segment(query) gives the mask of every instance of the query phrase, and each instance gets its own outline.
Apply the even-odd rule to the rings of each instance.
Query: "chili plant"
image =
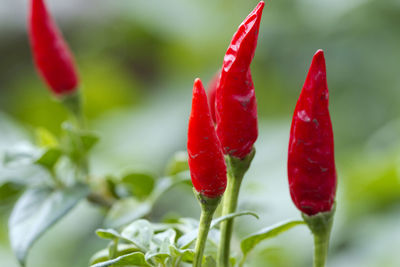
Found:
[[[288,158],[288,172],[290,192],[293,202],[302,214],[303,220],[289,220],[262,229],[244,238],[240,244],[242,255],[233,256],[231,247],[234,218],[247,215],[259,218],[253,211],[236,211],[241,183],[255,155],[254,145],[258,135],[257,108],[255,91],[250,68],[256,49],[264,4],[262,0],[239,26],[232,39],[224,58],[222,67],[209,86],[208,97],[199,78],[194,81],[191,112],[188,129],[187,152],[178,152],[170,162],[164,177],[157,177],[150,173],[135,171],[118,175],[112,174],[96,178],[91,172],[89,156],[92,149],[99,140],[98,135],[89,130],[85,123],[77,68],[72,53],[45,4],[44,0],[30,0],[29,37],[36,69],[57,100],[70,112],[70,119],[62,125],[62,136],[55,136],[45,129],[38,129],[36,143],[15,148],[6,154],[2,176],[6,177],[8,182],[17,183],[25,188],[12,210],[9,222],[9,233],[11,245],[21,265],[25,265],[29,250],[42,234],[63,217],[81,201],[87,201],[105,210],[104,227],[96,232],[99,237],[109,241],[108,247],[95,254],[90,261],[91,267],[116,266],[184,266],[191,264],[196,267],[205,266],[243,266],[251,250],[263,240],[274,237],[298,225],[307,224],[315,238],[314,267],[325,267],[335,207],[336,179],[333,144],[333,134],[328,107],[328,93],[324,55],[321,49],[315,55],[295,109],[290,134]],[[151,222],[147,219],[156,201],[168,190],[178,183],[192,184],[201,208],[200,221],[190,218],[180,218],[159,222]],[[221,216],[214,216],[222,200]],[[34,179],[26,179],[35,172],[41,173]]]

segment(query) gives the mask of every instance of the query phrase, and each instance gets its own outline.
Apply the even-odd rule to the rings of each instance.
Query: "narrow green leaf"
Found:
[[[66,214],[82,199],[87,195],[88,191],[87,187],[83,185],[76,185],[76,186],[59,190],[54,190],[48,187],[29,189],[20,197],[13,210],[9,220],[9,235],[12,248],[21,264],[24,264],[29,250],[36,240],[49,228]]]
[[[179,248],[183,249],[187,248],[196,240],[198,228],[195,229],[183,235],[178,239],[177,243]],[[243,212],[238,212],[229,214],[227,215],[213,220],[210,227],[210,230],[215,227],[220,223],[223,221],[231,219],[237,217],[242,216],[249,215],[253,216],[258,219],[259,218],[257,214],[253,212],[247,211],[241,211]]]
[[[97,231],[96,229],[96,233],[100,238],[107,239],[111,239],[111,240],[120,238],[120,234],[116,231],[113,229],[98,229]]]
[[[225,216],[223,216],[213,220],[211,224],[211,228],[213,228],[219,224],[220,223],[224,221],[229,220],[233,218],[248,215],[250,215],[258,219],[259,219],[259,217],[256,213],[249,211],[243,211],[241,212],[237,212],[229,214]]]
[[[125,235],[120,234],[116,231],[112,229],[99,229],[95,232],[99,237],[104,239],[113,240],[120,239],[132,244],[133,245],[143,252],[147,251],[147,248],[141,243],[141,239],[132,236],[128,236],[128,234],[123,234]],[[140,234],[136,234],[139,236],[140,238]]]
[[[295,220],[291,220],[291,221],[282,222],[272,226],[263,229],[247,237],[243,240],[241,242],[241,249],[245,258],[250,251],[258,244],[262,241],[267,239],[272,238],[298,225],[302,225],[305,224],[304,221]]]
[[[103,262],[110,260],[109,254],[109,250],[108,249],[104,249],[99,251],[94,255],[92,257],[90,260],[90,265],[93,265],[98,263]],[[138,248],[136,246],[129,244],[123,244],[119,243],[117,249],[117,257],[121,256],[135,252],[139,252]]]
[[[98,267],[117,266],[125,266],[123,267],[132,266],[142,266],[149,267],[150,265],[146,262],[144,254],[141,252],[134,252],[132,253],[120,256],[114,259],[92,265],[90,266],[93,267]]]

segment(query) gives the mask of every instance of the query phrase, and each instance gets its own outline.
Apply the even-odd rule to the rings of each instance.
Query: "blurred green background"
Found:
[[[325,49],[331,112],[335,136],[338,179],[337,209],[328,267],[400,267],[400,172],[400,2],[396,0],[317,0],[269,0],[262,19],[258,48],[252,66],[252,70],[259,108],[260,134],[256,145],[257,155],[246,178],[240,200],[240,209],[256,210],[261,219],[239,218],[236,225],[238,239],[261,228],[285,219],[301,217],[290,200],[286,174],[287,143],[291,116],[313,54],[318,49]],[[222,0],[108,0],[62,1],[48,0],[48,5],[76,56],[85,95],[85,111],[91,127],[99,133],[101,140],[92,157],[93,172],[97,175],[118,174],[127,169],[147,169],[161,175],[169,158],[176,151],[185,149],[187,125],[193,80],[198,76],[207,84],[221,65],[230,39],[240,23],[255,6],[258,1]],[[50,95],[33,68],[26,32],[27,0],[1,0],[0,6],[0,151],[4,152],[20,141],[31,139],[35,127],[45,127],[55,134],[60,132],[60,123],[67,118],[66,112]],[[31,252],[28,261],[28,267],[86,267],[91,254],[107,245],[95,236],[94,230],[102,225],[102,212],[89,204],[82,203],[38,241]],[[298,227],[273,240],[263,242],[249,257],[248,266],[303,267],[311,266],[312,240],[306,227]],[[157,221],[169,212],[187,217],[197,217],[199,210],[189,187],[182,186],[173,190],[158,203],[150,218]],[[13,204],[0,205],[0,266],[16,267],[17,263],[10,249],[7,234],[7,220]]]

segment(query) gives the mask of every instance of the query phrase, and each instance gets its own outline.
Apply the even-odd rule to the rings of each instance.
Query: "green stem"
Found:
[[[243,159],[236,158],[231,156],[227,156],[226,161],[227,161],[228,173],[227,189],[226,189],[224,198],[223,203],[222,216],[227,215],[236,211],[240,189],[241,184],[244,176],[248,169],[255,154],[254,148],[251,153]],[[229,267],[230,251],[230,246],[234,223],[234,219],[231,219],[221,223],[221,227],[220,229],[221,233],[220,242],[219,248],[217,256],[217,262],[219,267]]]
[[[199,226],[198,235],[195,248],[195,253],[193,263],[193,267],[202,267],[202,261],[208,234],[214,213],[220,201],[221,197],[213,198],[209,198],[202,195],[196,192],[195,193],[200,203],[201,207],[201,214]]]
[[[314,261],[313,266],[316,267],[325,267],[326,262],[327,258],[329,243],[329,233],[326,235],[314,235]]]
[[[82,98],[81,91],[79,88],[73,93],[65,96],[60,100],[67,109],[71,115],[71,119],[81,131],[86,129],[86,121],[83,112]],[[78,164],[78,168],[77,173],[82,172],[88,182],[89,166],[89,161],[86,156],[81,158]],[[80,143],[80,140],[74,140]]]
[[[313,234],[314,238],[314,252],[313,267],[325,267],[326,265],[328,252],[330,235],[333,222],[333,219],[335,211],[335,206],[330,212],[319,213],[312,216],[305,215],[307,214],[302,214],[304,220],[307,224]]]
[[[227,215],[236,211],[238,201],[238,197],[242,180],[243,177],[234,177],[228,174],[228,182],[226,191],[223,202],[222,215],[223,216]],[[220,232],[221,230],[221,236],[219,248],[218,259],[219,266],[224,267],[228,267],[229,263],[230,245],[233,228],[234,221],[235,220],[231,219],[221,223]]]
[[[67,109],[74,119],[79,127],[79,128],[84,129],[86,129],[86,122],[83,114],[82,101],[81,90],[78,89],[77,91],[72,94],[64,96],[61,100],[61,101]]]

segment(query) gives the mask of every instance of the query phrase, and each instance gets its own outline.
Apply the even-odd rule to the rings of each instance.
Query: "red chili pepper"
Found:
[[[261,1],[242,23],[233,37],[225,56],[216,95],[217,123],[217,134],[223,146],[224,153],[241,159],[250,153],[258,135],[257,116],[257,107],[254,88],[250,70],[250,65],[254,55],[257,43],[261,17],[265,2]]]
[[[335,167],[333,134],[330,116],[328,108],[329,95],[326,78],[326,68],[323,50],[318,50],[314,56],[305,82],[296,106],[293,117],[290,134],[288,157],[288,174],[291,196],[294,203],[301,211],[308,215],[313,215],[317,213],[331,211],[335,198],[337,180]]]
[[[196,79],[194,83],[191,114],[189,119],[188,136],[187,146],[189,158],[189,165],[191,174],[192,182],[197,192],[207,197],[212,198],[222,196],[226,187],[226,167],[224,157],[219,140],[216,135],[213,122],[210,113],[206,94],[200,79]]]
[[[78,84],[78,80],[73,57],[69,49],[51,15],[47,10],[43,0],[31,0],[29,31],[30,42],[35,63],[40,74],[51,90],[54,94],[60,96],[72,93],[77,90]]]
[[[220,69],[215,75],[211,81],[208,86],[207,93],[209,102],[210,110],[211,115],[214,122],[216,122],[215,101],[216,96],[216,92],[220,76]]]

